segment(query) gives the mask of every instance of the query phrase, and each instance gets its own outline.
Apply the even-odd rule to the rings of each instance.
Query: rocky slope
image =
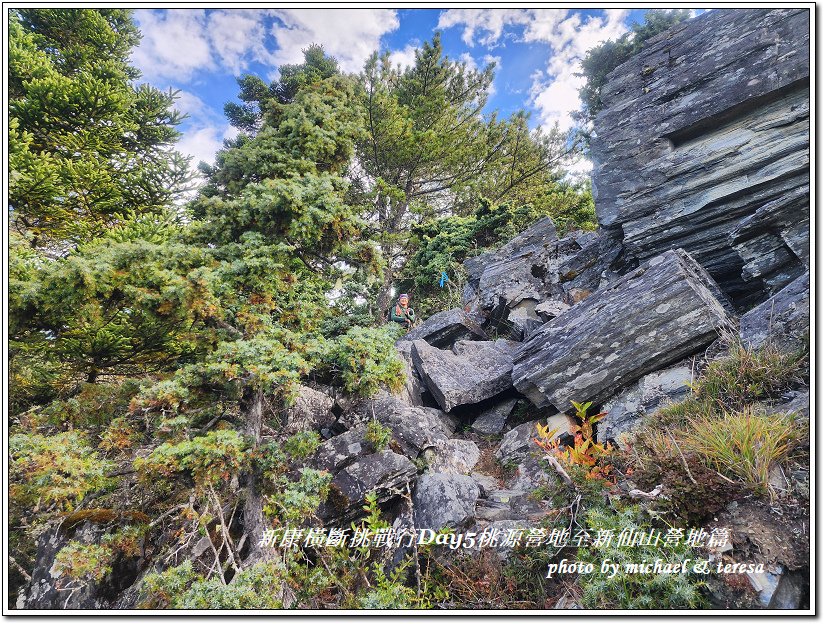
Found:
[[[566,487],[557,473],[542,464],[535,440],[538,423],[569,440],[581,423],[572,417],[571,402],[591,401],[607,414],[595,429],[598,441],[621,440],[660,406],[684,400],[701,360],[719,346],[719,338],[739,333],[746,345],[799,344],[809,328],[809,67],[807,11],[787,10],[715,11],[664,33],[611,75],[603,97],[608,106],[598,117],[593,148],[600,231],[559,237],[551,220],[544,218],[499,249],[467,260],[462,307],[436,314],[397,342],[397,351],[406,364],[406,384],[401,392],[355,401],[324,387],[306,387],[280,424],[284,433],[315,429],[325,439],[306,465],[332,473],[332,493],[316,514],[327,527],[341,527],[362,516],[367,494],[374,493],[393,529],[530,529],[556,505],[546,491]],[[138,580],[158,562],[142,551],[124,557],[113,572],[74,592],[57,591],[60,573],[51,565],[54,554],[71,540],[95,544],[101,523],[128,524],[128,519],[88,517],[52,529],[41,535],[35,572],[17,605],[22,608],[133,608]],[[771,517],[765,502],[724,507],[715,520],[733,528],[738,556],[765,562],[771,571],[749,579],[756,605],[797,609],[805,596],[805,559],[774,544],[768,532],[798,528]],[[808,396],[802,386],[770,406],[808,416]],[[387,447],[377,449],[366,428],[375,419],[391,432]],[[208,544],[187,544],[180,556],[195,560],[208,555]],[[729,598],[716,589],[717,605],[732,606]]]

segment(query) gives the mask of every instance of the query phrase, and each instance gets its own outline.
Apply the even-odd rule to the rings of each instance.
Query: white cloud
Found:
[[[133,53],[132,61],[143,73],[144,78],[151,80],[170,78],[185,82],[191,79],[195,71],[203,69],[212,69],[216,68],[212,55],[206,29],[207,16],[204,10],[184,10],[152,11],[148,10],[136,11],[135,16],[143,36],[140,44]]]
[[[401,50],[397,50],[390,52],[389,58],[393,67],[399,65],[403,68],[412,66],[415,61],[415,51],[418,46],[414,43],[409,43]]]
[[[537,110],[542,125],[550,126],[557,122],[564,130],[573,126],[571,113],[580,107],[578,91],[584,84],[583,78],[576,76],[581,70],[580,63],[587,50],[608,39],[614,39],[628,31],[625,21],[629,11],[622,9],[604,10],[602,15],[583,18],[581,14],[563,9],[451,9],[441,13],[438,26],[444,28],[463,26],[463,41],[471,46],[477,41],[484,45],[493,46],[507,34],[507,28],[522,28],[521,38],[525,42],[547,44],[550,50],[545,68],[532,75],[531,102]]]
[[[237,135],[237,131],[228,123],[223,115],[209,106],[195,94],[187,91],[180,91],[174,104],[177,110],[188,115],[186,122],[186,128],[176,147],[181,153],[193,156],[192,166],[196,167],[201,160],[212,164],[216,153],[223,145],[223,140]]]
[[[399,24],[395,9],[285,9],[273,11],[273,15],[282,23],[272,26],[272,34],[276,40],[278,49],[273,56],[276,65],[298,63],[302,61],[302,50],[312,43],[322,44],[326,53],[336,57],[342,70],[346,72],[358,72],[362,70],[365,60],[378,48],[383,35],[398,28]]]
[[[204,161],[210,164],[214,162],[215,154],[222,146],[223,135],[219,127],[211,126],[203,126],[205,127],[191,128],[185,132],[175,148],[185,155],[192,155],[191,167],[196,168],[199,162]]]
[[[272,55],[264,45],[266,31],[264,21],[268,12],[255,10],[222,10],[208,11],[197,9],[172,9],[163,11],[147,10],[137,10],[135,16],[143,36],[140,44],[133,53],[132,60],[148,80],[173,80],[179,83],[189,83],[198,71],[220,69],[238,75],[248,68],[250,61],[272,63]]]
[[[559,22],[555,14],[542,23],[539,19],[534,27],[528,28],[525,33],[525,40],[545,42],[550,45],[552,52],[547,64],[545,76],[535,78],[531,89],[532,101],[538,110],[542,125],[549,126],[557,122],[564,129],[572,128],[573,124],[571,113],[580,107],[578,92],[585,82],[584,78],[576,75],[581,72],[581,61],[589,49],[607,40],[616,38],[628,31],[625,21],[628,10],[605,10],[602,17],[591,16],[582,21],[580,13],[574,13]],[[551,28],[546,25],[551,22]]]
[[[266,63],[272,61],[272,55],[266,48],[264,44],[266,30],[262,19],[263,15],[259,11],[241,10],[220,10],[210,14],[207,28],[211,44],[222,65],[234,74],[238,75],[247,68],[250,60],[255,60]]]
[[[152,81],[172,80],[184,84],[191,83],[198,71],[224,70],[238,76],[255,61],[274,67],[287,63],[299,63],[303,60],[302,50],[313,43],[323,44],[326,53],[336,57],[345,72],[360,72],[367,57],[379,48],[382,36],[398,28],[399,24],[395,9],[282,9],[278,10],[226,9],[207,11],[200,9],[170,9],[166,10],[139,10],[134,13],[144,38],[132,55],[133,62],[143,73],[145,79]],[[267,49],[266,42],[270,33],[276,44],[274,51]],[[398,55],[398,60],[408,60],[408,47]]]
[[[456,26],[464,26],[462,40],[470,47],[476,44],[476,33],[487,33],[479,36],[478,43],[485,46],[494,46],[501,37],[506,26],[528,24],[532,18],[531,11],[524,9],[449,9],[440,14],[437,28],[444,29]]]

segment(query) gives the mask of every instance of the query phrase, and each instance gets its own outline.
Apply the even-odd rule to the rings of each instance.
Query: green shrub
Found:
[[[281,591],[285,584],[285,576],[282,564],[275,561],[266,561],[258,563],[239,573],[225,586],[218,577],[195,581],[187,591],[173,601],[173,608],[190,609],[283,609]]]
[[[275,493],[267,497],[264,511],[267,515],[277,518],[284,526],[296,526],[313,515],[320,505],[328,496],[332,475],[325,471],[304,467],[299,470],[299,477],[296,481],[282,475],[275,480]]]
[[[102,459],[88,444],[85,436],[80,431],[69,431],[50,436],[33,433],[20,433],[12,435],[9,440],[10,462],[10,499],[16,503],[28,506],[53,504],[59,509],[72,509],[87,494],[110,486],[112,481],[105,476],[113,467],[113,463]]]
[[[392,434],[391,430],[376,420],[372,420],[366,425],[365,440],[371,445],[375,452],[381,451],[387,448],[391,440]]]
[[[209,431],[205,436],[201,436],[175,444],[165,443],[154,449],[148,457],[135,460],[135,468],[149,479],[159,475],[168,477],[181,472],[189,472],[197,485],[215,485],[221,482],[228,482],[232,474],[238,474],[246,464],[249,457],[246,451],[246,443],[239,432],[228,429]]]
[[[239,573],[226,585],[218,578],[205,579],[194,571],[191,560],[159,573],[155,572],[146,575],[141,584],[138,608],[147,609],[279,609],[284,607],[279,592],[284,585],[284,572],[282,564],[275,562],[260,562]]]
[[[696,552],[682,541],[677,545],[619,546],[614,538],[609,546],[578,548],[578,560],[583,563],[591,563],[596,570],[590,574],[581,574],[578,578],[578,585],[582,588],[581,603],[584,608],[601,609],[693,609],[707,606],[701,591],[704,583],[697,574],[691,571],[685,574],[647,574],[628,572],[624,564],[647,562],[652,564],[658,558],[669,564],[682,563],[689,558],[694,563],[698,558]],[[638,507],[630,506],[616,512],[603,507],[588,510],[585,517],[587,530],[594,536],[600,530],[612,531],[616,537],[624,530],[648,530],[651,525],[644,520]],[[620,566],[616,575],[611,578],[606,574],[600,574],[601,563],[608,559]]]
[[[312,455],[317,449],[320,444],[320,438],[317,432],[313,431],[301,431],[291,436],[284,441],[283,445],[283,449],[290,458],[297,460],[305,459]]]
[[[65,574],[72,579],[99,581],[111,572],[112,548],[106,545],[90,544],[85,544],[75,541],[71,541],[59,551],[55,557],[54,568],[58,574]]]
[[[323,358],[325,364],[342,383],[346,391],[363,396],[373,396],[384,384],[392,391],[398,391],[405,382],[403,363],[400,359],[394,346],[395,337],[394,328],[390,325],[382,327],[354,327],[338,338],[328,343]]]

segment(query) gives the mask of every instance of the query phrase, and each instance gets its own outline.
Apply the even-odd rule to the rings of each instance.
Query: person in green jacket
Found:
[[[409,295],[404,293],[400,295],[396,303],[390,312],[390,319],[393,321],[403,325],[406,329],[410,329],[414,326],[416,318],[414,310],[409,305]]]

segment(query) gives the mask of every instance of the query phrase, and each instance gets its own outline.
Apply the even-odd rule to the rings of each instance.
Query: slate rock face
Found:
[[[601,289],[557,318],[545,324],[518,352],[514,361],[513,382],[517,390],[539,407],[553,405],[559,412],[568,409],[571,401],[601,403],[619,388],[630,384],[646,374],[676,362],[703,349],[716,339],[721,330],[732,326],[733,322],[718,297],[723,297],[709,275],[682,250],[666,252],[605,288]]]
[[[459,405],[474,404],[493,397],[512,386],[512,355],[495,346],[494,342],[479,342],[477,347],[467,349],[460,355],[433,347],[423,340],[416,340],[413,344],[412,355],[416,368],[434,397],[444,411],[449,411]]]
[[[402,337],[398,342],[409,342],[421,339],[436,347],[443,348],[451,346],[456,340],[467,339],[486,339],[486,335],[480,324],[480,320],[476,315],[470,314],[459,308],[455,308],[437,313],[427,319],[420,325]]]
[[[740,335],[743,343],[752,348],[757,348],[770,341],[781,347],[788,349],[799,346],[805,333],[810,330],[810,288],[809,273],[805,273],[768,300],[743,315],[740,322]]]
[[[425,473],[418,478],[413,498],[415,526],[420,529],[431,529],[435,532],[444,527],[463,528],[474,516],[476,503],[480,494],[480,489],[472,477],[464,475],[437,473]]]
[[[607,414],[597,423],[597,437],[599,441],[614,440],[621,444],[621,434],[628,433],[640,425],[645,416],[668,403],[677,401],[685,397],[689,390],[688,384],[693,380],[693,372],[689,366],[677,366],[647,375],[617,396],[611,399],[601,408]]]
[[[348,519],[362,514],[362,508],[367,493],[375,491],[378,502],[384,502],[396,496],[398,492],[403,491],[407,483],[414,479],[418,468],[406,457],[388,450],[363,456],[339,472],[332,480],[329,499],[320,507],[319,516],[326,519]]]
[[[648,41],[643,50],[611,73],[601,93],[605,106],[595,120],[593,188],[600,225],[622,232],[628,266],[680,246],[693,255],[741,308],[763,300],[801,273],[809,231],[809,77],[809,13],[807,9],[716,10],[676,26]],[[773,214],[754,227],[743,228],[732,242],[730,232],[769,203]]]

